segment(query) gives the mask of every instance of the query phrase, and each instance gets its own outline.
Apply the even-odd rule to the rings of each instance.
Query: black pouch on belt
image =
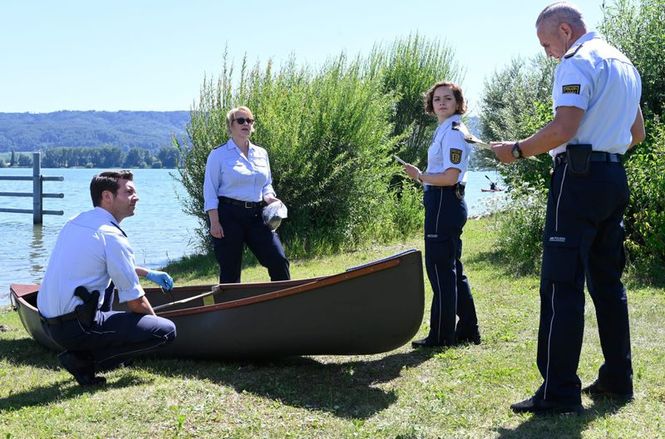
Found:
[[[592,148],[592,144],[569,144],[567,147],[567,154],[568,172],[574,176],[588,176],[590,172],[590,167]]]
[[[460,199],[460,200],[464,198],[465,190],[465,185],[458,183],[455,186],[455,193],[458,199]]]
[[[97,312],[100,292],[96,290],[90,293],[85,287],[80,286],[75,289],[74,294],[84,302],[77,306],[75,310],[78,320],[85,329],[92,327]]]

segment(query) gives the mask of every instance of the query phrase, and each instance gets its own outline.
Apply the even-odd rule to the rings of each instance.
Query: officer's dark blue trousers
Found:
[[[110,310],[113,299],[113,292],[111,287],[111,291],[107,290],[103,306],[98,310],[93,323],[90,327],[84,327],[77,318],[59,324],[43,325],[54,340],[68,351],[83,353],[94,361],[95,371],[111,370],[132,358],[172,342],[176,336],[176,327],[170,320],[160,317],[129,312],[118,312]]]
[[[261,265],[267,268],[272,281],[286,280],[290,279],[289,263],[278,235],[262,222],[261,208],[247,208],[220,202],[218,209],[219,218],[224,234],[223,239],[213,238],[214,250],[220,269],[220,283],[239,283],[241,279],[241,269],[244,246],[246,243]]]
[[[584,324],[584,282],[586,277],[588,289],[595,306],[601,344],[605,362],[600,368],[599,379],[605,388],[624,393],[632,392],[632,371],[627,300],[621,277],[625,265],[623,215],[629,199],[629,193],[625,171],[621,163],[599,162],[592,161],[589,176],[577,176],[570,174],[566,162],[556,166],[552,177],[547,208],[540,290],[541,308],[538,342],[537,364],[544,381],[535,397],[567,403],[579,403],[581,386],[577,371],[582,343]]]
[[[462,246],[461,236],[463,227],[467,219],[467,208],[464,199],[458,197],[454,187],[441,187],[427,186],[424,195],[425,217],[425,264],[433,295],[431,310],[429,340],[436,344],[451,345],[456,341],[456,321],[458,315],[457,331],[458,335],[469,335],[477,333],[478,329],[476,312],[468,280],[464,272],[461,260]]]

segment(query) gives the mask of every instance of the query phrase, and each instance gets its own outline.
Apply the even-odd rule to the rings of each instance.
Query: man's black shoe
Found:
[[[582,389],[582,393],[587,395],[593,399],[599,399],[604,398],[622,402],[627,402],[633,400],[633,392],[615,392],[605,387],[597,380],[588,386]]]
[[[547,401],[533,397],[511,405],[511,409],[516,413],[552,414],[563,414],[568,413],[581,414],[584,410],[581,404],[568,404],[551,401]]]
[[[432,348],[449,346],[449,344],[445,343],[439,343],[432,340],[428,338],[424,338],[419,340],[414,340],[411,344],[413,348]]]
[[[58,355],[59,362],[69,373],[73,375],[80,386],[89,386],[102,385],[106,383],[106,379],[103,377],[96,377],[94,373],[94,366],[92,360],[86,358],[81,354],[69,351],[65,351]]]
[[[472,334],[460,334],[456,335],[456,343],[459,344],[469,344],[480,345],[481,343],[481,337],[479,332],[476,332]]]

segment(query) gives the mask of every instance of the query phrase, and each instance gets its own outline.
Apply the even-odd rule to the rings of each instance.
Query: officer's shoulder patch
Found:
[[[580,94],[581,86],[580,84],[569,84],[567,85],[563,85],[562,88],[562,94]]]
[[[454,130],[459,131],[460,129],[460,122],[454,121],[453,121],[451,125],[451,129]]]
[[[450,151],[450,159],[451,163],[455,164],[459,164],[461,162],[463,150],[455,148],[451,148]]]

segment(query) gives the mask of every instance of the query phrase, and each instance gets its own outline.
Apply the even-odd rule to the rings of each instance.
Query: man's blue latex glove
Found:
[[[170,275],[165,272],[154,270],[147,270],[146,279],[147,279],[155,283],[165,290],[169,291],[173,288],[174,282]]]

